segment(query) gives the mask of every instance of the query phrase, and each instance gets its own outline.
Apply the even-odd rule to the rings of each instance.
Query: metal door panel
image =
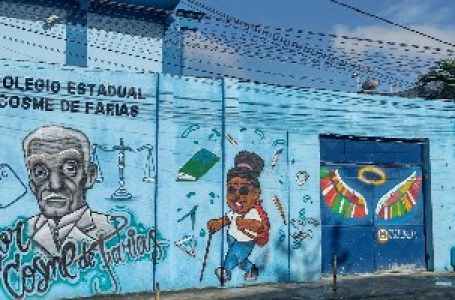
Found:
[[[321,158],[320,156],[321,161],[340,162],[344,161],[345,160],[344,155],[345,157],[345,141],[338,139],[321,139],[320,142],[321,153],[320,151]]]
[[[321,140],[321,188],[322,256],[322,273],[331,273],[332,257],[335,253],[338,258],[339,273],[348,273],[369,272],[377,270],[402,269],[421,269],[426,267],[425,248],[425,230],[423,188],[423,144],[419,142],[415,143],[396,141],[331,138]],[[365,203],[365,216],[357,216],[350,205],[358,198],[347,196],[351,193],[361,196]]]
[[[376,202],[374,210],[374,223],[378,225],[400,225],[404,224],[411,225],[420,225],[424,224],[424,218],[422,186],[422,171],[420,167],[398,167],[394,168],[381,168],[387,177],[387,181],[384,185],[373,188],[373,197]],[[394,177],[388,175],[393,172]]]
[[[375,254],[371,247],[374,243],[374,236],[373,227],[369,226],[322,226],[322,273],[328,274],[332,272],[332,258],[335,253],[337,257],[338,273],[342,274],[353,273],[371,272],[375,270],[374,259],[375,261]]]
[[[426,269],[425,254],[425,244],[424,225],[399,225],[397,226],[375,226],[376,236],[376,270],[413,269]]]
[[[390,164],[416,164],[421,163],[422,159],[422,144],[415,144],[395,142],[386,143],[388,142],[364,141],[350,141],[345,143],[345,154],[344,161],[347,162],[359,163]]]
[[[373,225],[373,216],[372,218],[373,205],[367,200],[372,198],[371,189],[360,182],[357,178],[358,166],[342,166],[332,165],[330,166],[321,166],[321,215],[322,225],[341,225],[345,226],[350,225]],[[365,201],[359,200],[360,199],[365,199]],[[363,204],[358,202],[365,202]]]

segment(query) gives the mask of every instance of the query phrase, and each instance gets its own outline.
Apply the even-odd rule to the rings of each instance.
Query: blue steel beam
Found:
[[[87,67],[87,12],[90,7],[90,0],[80,0],[80,4],[78,8],[74,9],[70,14],[69,12],[67,16],[66,37],[66,65],[72,66]]]

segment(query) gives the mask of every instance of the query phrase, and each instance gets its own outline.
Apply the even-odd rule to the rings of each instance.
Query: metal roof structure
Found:
[[[175,9],[178,4],[179,4],[180,0],[122,0],[118,1],[108,1],[111,2],[122,4],[132,5],[139,6],[148,7],[166,10],[171,10]]]

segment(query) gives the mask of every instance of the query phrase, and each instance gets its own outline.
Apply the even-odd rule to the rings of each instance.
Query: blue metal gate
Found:
[[[425,250],[425,223],[423,187],[424,179],[423,141],[407,141],[334,137],[321,137],[321,175],[320,179],[322,235],[322,273],[329,273],[332,269],[332,256],[336,255],[340,273],[360,273],[381,270],[404,269],[426,269]]]

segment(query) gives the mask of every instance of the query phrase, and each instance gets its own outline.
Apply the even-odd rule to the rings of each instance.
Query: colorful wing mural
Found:
[[[400,217],[410,212],[418,199],[419,192],[422,181],[422,175],[416,176],[416,172],[414,172],[406,179],[397,185],[381,197],[377,204],[376,211],[376,215],[380,218],[387,220],[395,218]]]
[[[365,198],[358,192],[351,188],[344,182],[339,174],[338,170],[329,170],[325,168],[321,168],[321,175],[320,184],[323,197],[327,206],[333,211],[339,214],[345,218],[354,218],[359,219],[369,214]]]

